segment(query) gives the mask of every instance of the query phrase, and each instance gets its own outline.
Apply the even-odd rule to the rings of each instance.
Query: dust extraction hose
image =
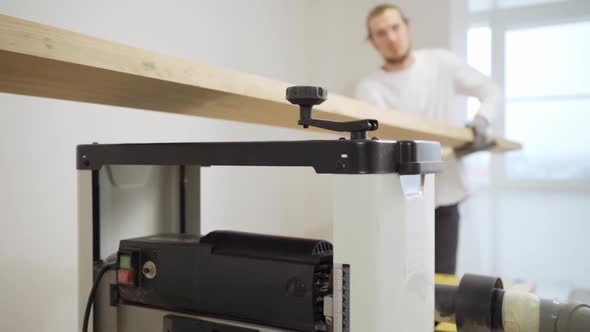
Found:
[[[502,282],[499,278],[467,274],[462,279],[458,286],[436,284],[435,292],[435,321],[455,323],[459,332],[489,332],[494,331],[517,332],[590,332],[590,306],[582,304],[564,304],[548,300],[543,300],[534,294],[523,292],[504,290]]]

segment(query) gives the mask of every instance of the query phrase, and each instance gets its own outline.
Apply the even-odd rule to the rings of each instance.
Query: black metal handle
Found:
[[[368,119],[344,122],[340,122],[316,119],[312,119],[312,109],[314,105],[318,105],[327,100],[327,90],[321,87],[305,86],[293,86],[286,89],[286,99],[293,104],[299,105],[300,109],[300,119],[297,123],[307,129],[310,126],[338,132],[350,132],[352,139],[367,139],[367,131],[373,131],[378,129],[378,121],[374,119]]]

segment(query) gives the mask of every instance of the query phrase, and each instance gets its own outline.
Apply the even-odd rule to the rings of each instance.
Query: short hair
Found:
[[[385,3],[386,4],[381,4],[374,7],[368,14],[366,20],[367,35],[367,39],[370,39],[372,37],[370,27],[370,21],[374,18],[382,14],[389,9],[398,11],[405,23],[408,23],[409,19],[407,17],[399,6],[393,4]]]

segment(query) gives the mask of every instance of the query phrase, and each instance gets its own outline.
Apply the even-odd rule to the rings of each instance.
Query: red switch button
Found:
[[[129,285],[133,285],[135,284],[135,280],[133,270],[120,270],[122,269],[118,270],[118,283],[121,284]]]

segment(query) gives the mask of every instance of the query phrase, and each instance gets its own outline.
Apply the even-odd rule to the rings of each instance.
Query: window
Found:
[[[590,288],[590,283],[584,277],[589,264],[575,264],[584,260],[582,253],[589,251],[579,225],[586,225],[590,185],[590,136],[590,52],[590,0],[469,0],[470,6],[467,52],[469,64],[492,77],[503,86],[506,95],[504,112],[494,126],[500,134],[525,144],[522,151],[493,155],[487,164],[481,158],[475,166],[474,178],[491,190],[466,203],[471,223],[476,225],[463,238],[477,238],[476,243],[463,242],[459,251],[489,253],[489,264],[482,273],[498,274],[508,279],[534,283],[539,296],[568,301],[568,294],[577,287]],[[552,257],[568,257],[559,268],[538,264]],[[478,102],[471,100],[469,104],[471,115],[477,110]],[[522,260],[532,253],[544,259]],[[525,237],[529,251],[522,253],[522,241]],[[483,265],[475,265],[463,271],[477,271]],[[481,178],[489,174],[490,182],[485,184]],[[484,172],[489,164],[491,172]]]
[[[545,26],[519,30],[507,30],[505,37],[505,92],[507,98],[505,120],[505,128],[506,136],[524,143],[524,151],[507,155],[505,167],[507,177],[532,180],[571,179],[590,179],[590,151],[586,145],[590,140],[590,64],[590,43],[586,42],[590,37],[590,22],[575,23]]]
[[[568,0],[469,0],[469,8],[470,12],[475,13],[493,10],[498,8],[502,9],[509,8],[513,8],[531,6],[547,4],[552,3],[562,2],[566,2]]]
[[[590,58],[590,22],[575,23],[546,26],[520,30],[508,30],[505,37],[506,52],[505,56],[506,62],[506,92],[509,99],[548,96],[561,96],[590,95],[590,66],[587,62]]]
[[[491,47],[492,43],[491,36],[491,29],[487,26],[480,26],[469,29],[467,39],[467,61],[469,65],[477,69],[487,75],[491,75]],[[490,153],[477,153],[465,158],[465,165],[468,170],[467,174],[471,187],[475,188],[479,186],[485,186],[489,184],[490,176]],[[468,119],[472,119],[479,108],[480,102],[475,98],[471,97],[467,99],[467,113]]]
[[[491,31],[490,27],[485,26],[483,27],[474,27],[469,29],[467,37],[467,60],[468,64],[483,73],[489,76],[491,75],[491,58],[492,54],[491,47],[492,43],[491,36]],[[479,106],[479,101],[475,98],[468,98],[468,118],[472,119]]]
[[[497,0],[497,4],[499,8],[507,8],[522,7],[535,5],[539,5],[552,3],[568,1],[566,0]]]
[[[503,68],[495,68],[497,76],[503,77],[506,100],[503,128],[505,137],[524,143],[524,150],[505,155],[503,167],[504,180],[563,181],[590,180],[590,150],[585,143],[590,141],[590,65],[590,20],[550,25],[530,24],[525,28],[513,28],[501,27],[495,31],[503,36],[503,55],[492,49],[492,28],[485,24],[473,26],[467,33],[467,60],[469,64],[487,75],[493,75],[492,56],[504,58],[499,63]],[[468,98],[468,116],[472,117],[480,105],[475,98]],[[504,72],[498,76],[498,71]]]
[[[494,8],[494,0],[469,0],[469,11],[472,12],[480,12],[490,10]]]

